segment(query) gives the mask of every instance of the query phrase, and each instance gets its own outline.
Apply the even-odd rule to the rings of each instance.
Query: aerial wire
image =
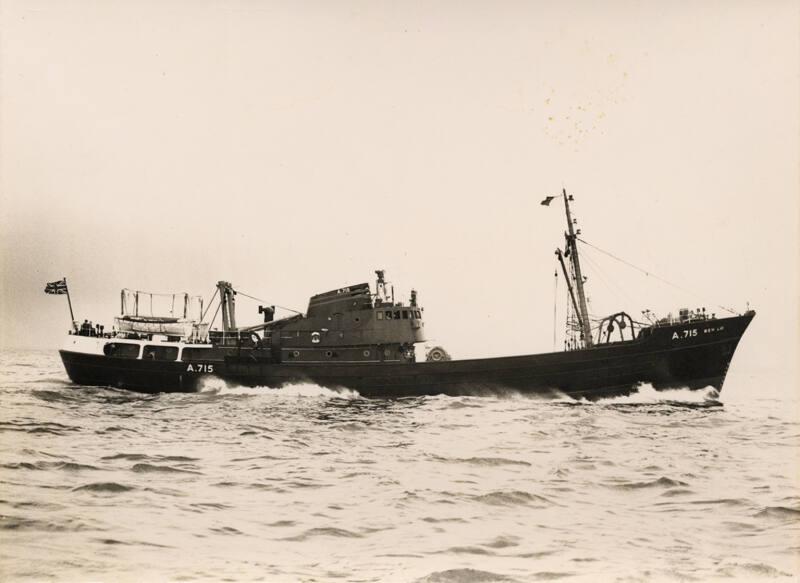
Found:
[[[236,295],[241,295],[250,299],[266,304],[270,304],[272,302],[252,296],[238,290],[235,291]],[[279,304],[272,304],[273,305],[284,310],[296,313],[302,315],[302,312],[294,309],[278,305]]]
[[[583,256],[587,261],[587,263],[593,273],[598,276],[601,282],[605,284],[612,293],[617,293],[625,297],[626,300],[633,304],[635,299],[620,285],[615,282],[612,277],[604,272],[597,261],[593,258],[591,254],[585,251]]]
[[[644,274],[649,277],[652,277],[683,292],[693,296],[697,299],[703,299],[696,293],[671,282],[655,274],[633,264],[578,237],[576,237],[577,240],[586,245],[593,248],[610,257]],[[737,315],[737,312],[730,308],[719,304],[714,304],[718,307],[732,314]]]

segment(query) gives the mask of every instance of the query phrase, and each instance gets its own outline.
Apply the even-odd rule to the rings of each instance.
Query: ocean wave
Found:
[[[141,541],[123,541],[118,539],[108,538],[97,538],[96,541],[106,545],[121,545],[126,546],[131,545],[151,547],[160,548],[174,548],[169,546],[156,543]]]
[[[416,583],[511,583],[517,581],[508,576],[492,572],[479,570],[468,568],[460,568],[434,572],[417,580]]]
[[[472,499],[485,504],[496,506],[504,506],[527,505],[537,503],[545,505],[552,505],[551,501],[544,497],[523,491],[497,491],[486,494],[474,496]]]
[[[739,564],[727,565],[718,569],[718,573],[722,576],[727,577],[734,577],[741,580],[746,579],[752,580],[755,576],[759,579],[767,578],[790,577],[792,574],[781,571],[770,565],[763,563],[741,563]]]
[[[113,387],[81,386],[75,385],[70,382],[64,381],[61,390],[45,389],[32,390],[32,395],[38,399],[51,404],[70,404],[92,402],[97,402],[109,404],[122,404],[130,402],[154,400],[158,398],[158,394],[146,394]]]
[[[573,397],[557,389],[550,389],[540,392],[531,393],[510,389],[489,387],[477,384],[464,395],[449,395],[441,394],[416,398],[424,402],[440,404],[443,408],[456,409],[486,407],[485,401],[529,401],[565,405],[621,405],[682,404],[700,406],[719,406],[719,392],[711,386],[695,390],[684,388],[658,390],[649,383],[640,383],[626,396],[612,396],[591,400],[584,397]]]
[[[286,541],[299,542],[307,540],[310,538],[321,537],[348,538],[363,538],[361,534],[344,529],[335,527],[316,527],[308,530],[298,535],[281,539]]]
[[[643,383],[636,387],[635,392],[626,396],[608,397],[599,399],[593,402],[583,399],[579,402],[603,405],[617,405],[621,404],[634,405],[666,403],[703,405],[718,404],[719,393],[714,387],[708,386],[702,389],[694,390],[686,388],[662,390],[658,390],[648,383]]]
[[[442,407],[455,409],[464,408],[480,408],[485,406],[485,401],[515,401],[553,403],[573,403],[577,400],[556,389],[546,389],[536,392],[524,392],[514,389],[476,384],[463,391],[467,394],[453,395],[439,394],[420,397],[414,397],[425,402],[441,403]]]
[[[290,520],[279,520],[272,523],[267,523],[266,526],[276,528],[291,527],[296,525],[296,521]]]
[[[199,461],[199,458],[177,455],[151,455],[136,453],[120,453],[101,457],[100,459],[110,461],[116,460],[137,461],[145,461],[143,460],[163,462],[165,461],[180,462],[194,462]]]
[[[202,510],[227,510],[233,508],[233,506],[226,504],[220,503],[203,502],[199,503],[193,503],[188,506]]]
[[[519,544],[520,537],[512,536],[498,536],[493,540],[481,546],[491,547],[490,548],[500,549],[518,546]]]
[[[465,519],[460,517],[435,518],[433,517],[425,517],[420,520],[425,522],[434,524],[451,522],[458,523],[465,523],[469,522]]]
[[[0,465],[0,468],[6,469],[17,470],[38,470],[42,469],[37,464],[28,462],[13,462]]]
[[[443,551],[439,551],[442,553],[463,554],[486,555],[486,556],[495,554],[493,552],[481,547],[469,546],[454,546],[456,547],[451,547]]]
[[[73,491],[86,491],[100,493],[121,493],[135,490],[136,488],[115,482],[97,482],[87,484],[73,488]]]
[[[796,520],[800,519],[800,509],[781,506],[767,506],[756,514],[755,517],[789,520]]]
[[[88,464],[83,464],[72,462],[37,462],[36,465],[42,470],[53,469],[73,472],[90,470],[99,471],[102,469]]]
[[[9,580],[126,580],[143,569],[152,580],[348,580],[483,583],[491,581],[673,581],[677,579],[745,581],[798,577],[800,490],[794,463],[800,424],[788,419],[798,411],[794,392],[775,402],[761,397],[772,389],[763,378],[743,387],[740,402],[726,386],[725,407],[716,405],[710,390],[658,392],[647,386],[631,397],[588,402],[569,399],[542,401],[515,396],[348,399],[312,383],[299,391],[217,386],[207,393],[146,396],[114,390],[27,383],[2,378],[7,394],[0,420],[0,496],[0,532],[6,552],[1,569]],[[145,540],[195,550],[163,562]],[[56,354],[41,377],[66,376]],[[313,561],[324,546],[331,561]],[[50,389],[51,402],[32,393]],[[264,561],[264,544],[265,540],[273,560]]]
[[[67,432],[73,432],[80,431],[80,428],[55,422],[36,422],[14,421],[6,422],[4,421],[0,423],[0,431],[14,431],[32,433],[40,433],[56,435],[63,435]]]
[[[228,383],[220,379],[211,377],[202,380],[198,393],[226,396],[252,396],[276,398],[293,397],[301,397],[331,399],[343,399],[347,400],[360,399],[360,395],[357,391],[343,388],[335,389],[326,388],[312,383],[303,383],[289,384],[279,388],[274,388],[263,386],[249,387]]]
[[[487,467],[514,465],[519,466],[530,466],[531,464],[525,461],[496,457],[482,457],[460,458],[447,458],[435,455],[432,455],[431,458],[436,461],[451,463],[461,463]]]
[[[610,485],[613,488],[623,490],[634,490],[665,487],[667,488],[688,486],[688,484],[684,482],[666,477],[661,477],[655,480],[643,482],[627,482]]]
[[[0,530],[29,531],[66,532],[74,532],[86,530],[90,528],[84,523],[76,519],[66,519],[61,522],[39,520],[27,517],[4,515],[0,515]]]
[[[227,526],[223,526],[221,527],[216,527],[209,529],[213,532],[224,535],[241,535],[245,533],[233,527]]]
[[[677,497],[691,495],[695,493],[694,491],[686,488],[675,488],[673,489],[667,490],[660,495],[663,497]]]
[[[147,459],[150,457],[145,454],[136,454],[118,453],[120,454],[115,454],[101,457],[102,460],[117,460],[119,459],[133,461],[137,461]]]
[[[727,498],[722,498],[718,499],[698,500],[689,501],[688,504],[699,505],[713,505],[736,506],[740,506],[747,505],[746,501],[741,499]]]
[[[177,473],[200,474],[200,472],[168,466],[164,466],[145,463],[139,463],[133,466],[131,470],[138,473]]]
[[[139,432],[131,428],[124,427],[118,426],[109,426],[103,429],[99,429],[95,430],[95,434],[101,435],[119,433],[124,433],[139,434]]]

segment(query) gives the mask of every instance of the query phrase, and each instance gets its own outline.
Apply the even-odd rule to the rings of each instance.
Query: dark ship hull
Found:
[[[636,322],[623,311],[595,321],[590,317],[579,256],[579,231],[570,209],[571,196],[561,190],[567,224],[564,250],[555,250],[569,293],[566,351],[533,355],[452,361],[440,346],[429,351],[426,362],[416,362],[415,345],[425,341],[424,310],[414,289],[407,304],[397,300],[383,270],[378,270],[374,294],[366,282],[312,295],[306,312],[274,320],[275,306],[258,306],[264,322],[244,328],[236,325],[236,296],[262,301],[234,289],[228,281],[217,283],[218,306],[211,323],[205,322],[201,299],[197,318],[191,318],[189,294],[173,295],[169,314],[153,315],[153,294],[122,289],[121,316],[115,319],[117,329],[108,335],[87,321],[79,328],[75,322],[61,356],[69,377],[78,384],[109,386],[148,392],[192,392],[201,388],[205,379],[213,376],[238,385],[274,388],[301,383],[312,383],[332,389],[351,389],[366,397],[411,397],[429,395],[481,395],[511,393],[567,396],[590,399],[629,394],[645,383],[657,389],[713,387],[720,391],[736,348],[755,312],[718,319],[703,308],[680,310],[677,320],[670,315],[655,322],[652,313],[645,311],[649,323]],[[66,279],[47,285],[45,292],[68,295]],[[211,329],[217,313],[221,313],[222,329]],[[547,206],[557,197],[549,196],[541,204]],[[139,313],[149,303],[150,315]]]
[[[145,392],[193,392],[201,388],[204,381],[213,376],[238,385],[275,388],[298,383],[312,383],[332,389],[351,389],[366,397],[410,397],[428,395],[475,395],[514,394],[553,396],[564,394],[576,398],[596,399],[629,394],[646,382],[658,390],[679,388],[700,389],[711,386],[721,391],[732,358],[739,341],[755,314],[750,311],[740,316],[659,325],[643,328],[635,339],[598,345],[572,351],[494,358],[429,362],[352,362],[348,363],[272,362],[268,352],[257,348],[215,346],[202,360],[165,361],[123,358],[77,350],[61,350],[60,354],[70,379],[79,384],[117,387]]]

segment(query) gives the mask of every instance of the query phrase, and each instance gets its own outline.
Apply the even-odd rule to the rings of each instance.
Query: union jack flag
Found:
[[[64,278],[58,281],[47,283],[43,291],[47,294],[51,294],[62,295],[68,293],[67,284]]]

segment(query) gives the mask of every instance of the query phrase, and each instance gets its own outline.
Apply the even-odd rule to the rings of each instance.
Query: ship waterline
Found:
[[[632,393],[640,383],[648,383],[657,389],[713,387],[720,391],[737,344],[755,314],[751,311],[741,316],[657,327],[634,340],[595,346],[588,349],[509,357],[431,362],[272,363],[265,360],[257,348],[208,349],[217,357],[196,360],[191,351],[199,346],[162,343],[164,347],[174,348],[177,356],[174,361],[108,356],[102,354],[103,347],[111,343],[109,339],[71,335],[71,345],[59,352],[70,379],[79,384],[111,386],[147,392],[189,392],[197,390],[203,380],[212,375],[243,386],[279,387],[302,382],[312,382],[324,387],[352,389],[367,397],[389,397],[445,394],[450,395],[494,394],[512,392],[546,395],[559,393],[592,399]],[[152,342],[125,340],[126,344],[143,354]]]

